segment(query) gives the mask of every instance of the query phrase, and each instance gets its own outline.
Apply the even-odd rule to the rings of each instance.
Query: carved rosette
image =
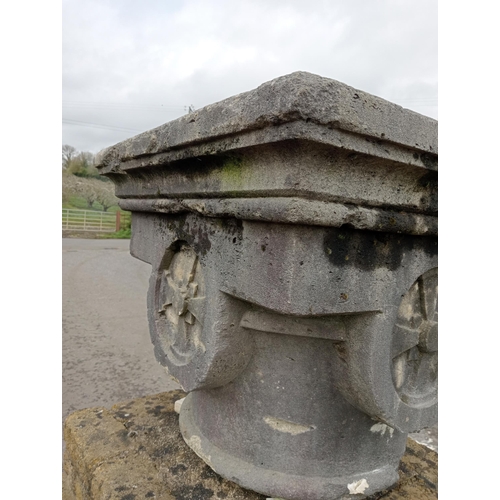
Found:
[[[398,311],[398,315],[393,334],[392,349],[392,372],[394,385],[401,400],[411,407],[420,407],[433,403],[437,397],[438,383],[438,272],[436,267],[420,276],[403,297]]]
[[[155,321],[158,339],[162,349],[169,360],[173,364],[179,366],[188,364],[198,351],[204,352],[205,348],[201,336],[205,306],[205,283],[200,263],[198,257],[192,248],[183,242],[177,245],[173,252],[169,252],[159,270],[159,284],[155,298]]]

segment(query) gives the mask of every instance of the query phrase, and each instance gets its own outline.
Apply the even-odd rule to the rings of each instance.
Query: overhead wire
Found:
[[[110,129],[119,131],[138,132],[142,132],[142,130],[135,129],[123,127],[99,124],[68,119],[62,118],[62,122],[70,125],[85,126],[96,128]]]
[[[153,104],[120,103],[105,103],[99,102],[77,101],[63,101],[62,106],[65,108],[96,108],[100,109],[104,108],[111,109],[131,109],[158,110],[160,111],[169,109],[170,110],[176,109],[178,110],[182,109],[187,110],[188,106],[184,105],[165,105],[161,104],[157,105]]]
[[[123,103],[108,103],[88,101],[67,100],[62,102],[62,107],[67,109],[86,108],[103,109],[121,111],[134,111],[136,110],[141,111],[143,110],[150,111],[183,110],[187,112],[190,110],[192,106],[182,105],[165,105],[161,104],[157,105],[151,104]],[[62,122],[71,125],[82,126],[120,131],[135,132],[142,132],[143,130],[134,129],[132,128],[101,124],[66,118],[62,117]]]

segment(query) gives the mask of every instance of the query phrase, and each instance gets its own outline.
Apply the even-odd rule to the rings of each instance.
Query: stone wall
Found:
[[[145,397],[118,404],[109,409],[103,407],[80,410],[70,415],[65,422],[64,433],[66,444],[63,474],[63,500],[132,500],[147,499],[176,500],[214,500],[218,499],[251,500],[266,500],[265,496],[246,490],[216,474],[185,444],[179,431],[178,416],[174,409],[175,402],[186,395],[181,391],[174,391]],[[414,500],[428,500],[437,498],[437,453],[409,439],[407,449],[400,466],[400,481],[393,489],[375,494],[370,499],[393,500],[407,498]],[[352,499],[361,495],[351,495]]]

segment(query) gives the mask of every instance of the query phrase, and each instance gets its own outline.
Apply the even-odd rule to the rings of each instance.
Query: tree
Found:
[[[79,190],[80,192],[79,184],[81,180],[75,176],[68,173],[64,171],[62,179],[62,199],[63,203],[68,202],[71,197],[80,195]]]
[[[97,170],[94,165],[94,157],[93,153],[89,152],[80,152],[71,159],[67,167],[67,171],[77,176],[84,177],[99,177],[99,174]]]
[[[96,187],[95,183],[90,180],[85,180],[81,179],[77,184],[77,193],[86,200],[87,204],[87,208],[91,209],[98,196]],[[99,180],[95,182],[100,182]]]
[[[87,208],[92,208],[93,203],[96,201],[96,191],[94,186],[92,185],[85,179],[80,178],[74,175],[63,175],[63,201],[65,198],[67,199],[72,196],[77,196],[85,199],[87,203]]]
[[[73,146],[67,145],[63,145],[62,148],[62,167],[63,169],[67,169],[73,159],[76,155],[77,154],[77,150]]]
[[[118,198],[114,194],[114,185],[109,182],[105,182],[98,180],[97,181],[100,185],[96,184],[96,201],[102,205],[104,211],[106,212],[110,207],[118,204]]]
[[[84,198],[87,204],[87,208],[91,209],[96,201],[100,203],[106,212],[110,207],[118,204],[118,200],[114,194],[114,186],[106,177],[100,176],[98,171],[95,166],[95,158],[93,153],[89,152],[79,152],[73,147],[69,145],[62,145],[63,177],[62,189],[63,203],[69,202],[71,197],[77,197]]]
[[[96,201],[103,206],[103,211],[107,211],[110,207],[118,204],[118,200],[114,194],[114,185],[110,182],[101,180],[97,178],[84,178],[73,175],[63,175],[63,183],[62,187],[63,197],[63,202],[68,201],[73,196],[84,198],[87,204],[87,208],[91,209]]]
[[[98,178],[101,176],[95,166],[95,158],[93,152],[78,152],[77,149],[70,145],[62,145],[62,166],[64,171],[81,177],[93,177]]]

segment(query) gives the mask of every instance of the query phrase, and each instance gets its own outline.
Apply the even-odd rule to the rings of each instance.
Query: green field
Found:
[[[62,208],[88,210],[103,211],[102,205],[97,202],[93,202],[92,208],[88,208],[86,200],[83,198],[75,196],[69,197],[69,201],[62,203]],[[107,211],[111,213],[116,211],[121,210],[118,206],[119,205],[115,205],[110,207]]]

